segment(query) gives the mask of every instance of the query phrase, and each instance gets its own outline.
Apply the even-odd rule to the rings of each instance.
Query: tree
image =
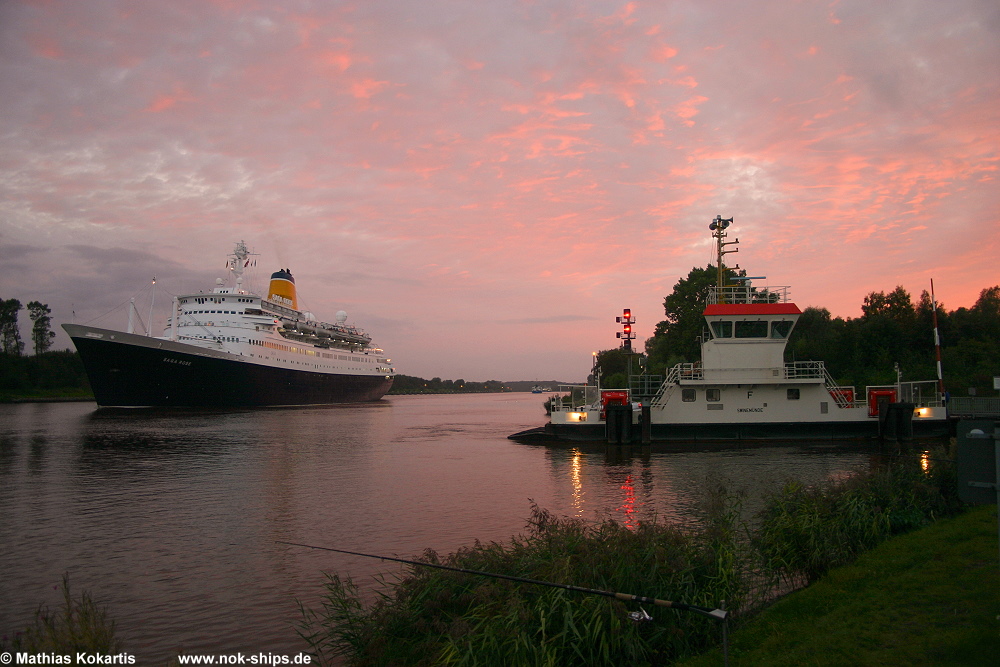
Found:
[[[639,355],[634,352],[628,352],[622,347],[598,352],[595,362],[595,366],[600,369],[601,379],[601,386],[605,388],[624,388],[628,386],[629,371],[636,376],[640,373],[640,366]]]
[[[1000,285],[987,288],[982,290],[979,298],[971,310],[977,325],[982,331],[997,331],[1000,327]]]
[[[20,338],[17,318],[22,306],[19,300],[15,299],[0,300],[0,343],[2,343],[2,352],[7,355],[20,356],[23,350],[24,345]]]
[[[49,349],[56,335],[51,329],[51,319],[48,314],[52,313],[47,304],[43,304],[37,301],[32,301],[27,304],[30,319],[33,321],[32,332],[32,338],[35,354],[38,355],[42,354]]]
[[[717,282],[717,268],[710,264],[704,269],[695,267],[683,278],[676,283],[671,294],[664,298],[664,307],[666,318],[655,326],[654,336],[646,341],[646,351],[649,357],[649,372],[662,373],[668,367],[680,362],[696,360],[699,355],[699,340],[705,325],[703,314],[710,290]],[[735,275],[735,270],[724,267],[726,283],[730,283]]]

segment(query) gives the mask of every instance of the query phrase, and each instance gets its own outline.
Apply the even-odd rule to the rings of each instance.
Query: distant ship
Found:
[[[244,241],[238,242],[228,262],[232,285],[227,286],[221,277],[212,291],[174,297],[172,312],[162,337],[133,334],[134,304],[129,317],[129,330],[125,332],[74,324],[63,325],[80,354],[99,407],[231,407],[319,405],[379,400],[392,386],[395,371],[386,352],[372,345],[370,335],[346,323],[347,313],[338,311],[335,323],[317,321],[311,313],[299,310],[294,278],[288,268],[272,273],[266,298],[243,289],[243,272],[254,260]]]
[[[738,278],[735,284],[724,284],[720,269],[718,283],[710,289],[703,313],[705,321],[700,362],[676,364],[665,377],[635,376],[635,386],[628,389],[603,389],[598,385],[567,385],[560,388],[569,395],[551,399],[550,420],[545,426],[508,436],[516,440],[555,440],[625,442],[672,442],[821,439],[828,440],[876,437],[937,437],[947,435],[950,427],[943,393],[934,381],[898,382],[891,385],[866,387],[863,395],[834,381],[822,361],[784,361],[785,346],[802,311],[788,299],[789,287],[752,287],[750,278]],[[732,221],[717,217],[710,226],[718,248],[717,267],[723,267],[724,246],[725,230]]]

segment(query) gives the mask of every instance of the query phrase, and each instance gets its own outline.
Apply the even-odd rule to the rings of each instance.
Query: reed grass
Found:
[[[408,571],[367,605],[352,580],[328,574],[325,599],[319,610],[304,609],[299,631],[324,665],[342,655],[355,665],[424,664],[473,665],[518,664],[666,664],[679,657],[715,645],[720,631],[715,620],[660,607],[645,610],[656,618],[656,623],[634,623],[626,615],[635,608],[610,598],[410,565]],[[602,590],[668,599],[713,608],[723,599],[739,604],[743,595],[743,579],[735,575],[741,547],[729,518],[738,512],[722,512],[696,530],[656,521],[638,524],[633,530],[609,519],[596,525],[574,518],[557,517],[533,504],[527,532],[504,543],[477,543],[442,558],[431,550],[422,555],[425,562]]]
[[[900,458],[867,472],[819,486],[807,487],[798,482],[788,482],[781,491],[767,499],[754,531],[753,543],[765,570],[790,580],[803,579],[809,584],[833,568],[851,562],[859,555],[893,536],[927,525],[937,518],[954,515],[961,509],[953,464],[941,449],[934,457]]]
[[[43,605],[36,610],[34,623],[22,632],[15,632],[13,636],[0,638],[0,652],[24,652],[34,654],[67,654],[74,655],[78,652],[107,655],[120,653],[122,644],[115,634],[115,621],[109,617],[106,608],[99,606],[86,591],[75,597],[71,592],[68,575],[64,575],[60,588],[63,597],[61,606],[54,611]]]
[[[952,462],[902,459],[815,488],[792,482],[766,500],[763,510],[751,520],[741,520],[742,498],[721,485],[709,490],[704,518],[691,525],[682,526],[654,520],[627,527],[609,519],[597,524],[551,514],[533,504],[525,533],[505,542],[475,543],[443,558],[433,551],[424,552],[423,562],[596,589],[654,597],[714,608],[724,599],[736,625],[782,593],[812,581],[891,537],[960,511]],[[718,623],[693,614],[659,608],[648,609],[655,621],[636,624],[627,617],[636,607],[602,597],[411,565],[396,578],[384,579],[370,602],[350,579],[327,574],[325,597],[319,609],[303,608],[298,630],[322,665],[341,658],[353,665],[667,664],[710,648],[720,640]]]

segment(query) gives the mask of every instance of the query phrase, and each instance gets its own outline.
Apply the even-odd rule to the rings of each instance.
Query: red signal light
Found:
[[[627,333],[631,333],[631,325],[627,324],[625,324],[624,327],[624,332]]]

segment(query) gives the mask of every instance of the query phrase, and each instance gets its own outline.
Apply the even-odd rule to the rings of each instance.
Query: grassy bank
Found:
[[[996,506],[984,506],[889,541],[858,558],[853,564],[837,568],[806,589],[794,592],[771,606],[730,637],[730,664],[734,666],[789,664],[835,665],[995,665],[1000,644],[1000,566],[998,559]],[[689,667],[716,665],[723,663],[720,650],[680,663]]]

